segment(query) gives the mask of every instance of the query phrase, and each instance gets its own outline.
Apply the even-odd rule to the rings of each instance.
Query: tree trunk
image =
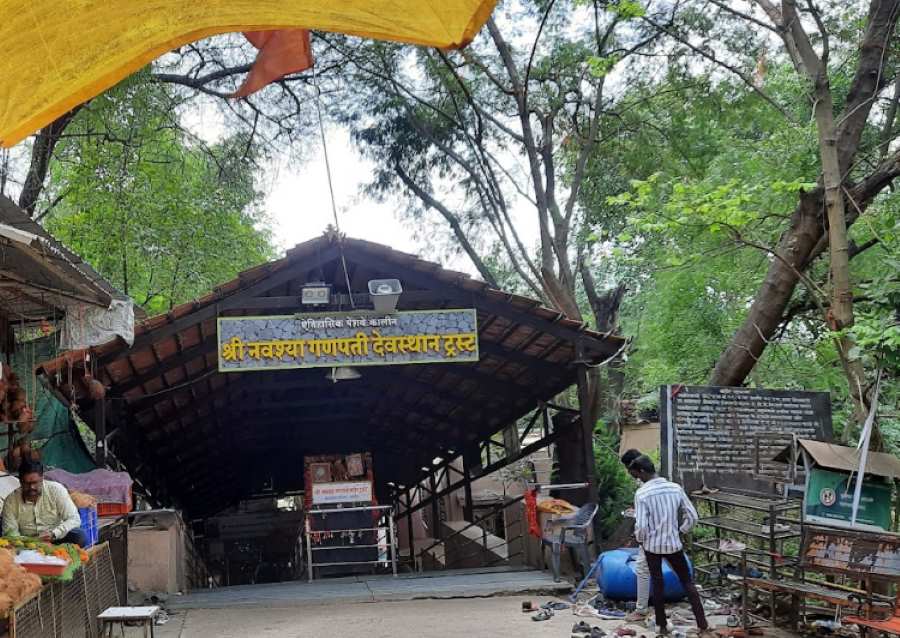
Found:
[[[825,205],[828,223],[828,232],[832,294],[826,320],[832,330],[837,331],[852,327],[854,321],[852,289],[850,279],[849,252],[844,197],[842,191],[843,180],[837,151],[832,98],[827,78],[823,77],[817,82],[815,115],[818,131],[820,156],[823,175]],[[847,379],[849,392],[854,404],[854,420],[861,426],[867,418],[866,384],[864,368],[855,353],[855,342],[851,334],[845,334],[835,340]],[[844,428],[843,441],[849,442],[851,428]]]
[[[765,278],[751,305],[746,318],[717,362],[710,380],[710,385],[723,386],[740,386],[761,356],[769,340],[775,335],[791,297],[800,278],[798,274],[806,268],[818,243],[824,237],[820,213],[822,206],[822,191],[818,190],[802,194],[800,203],[793,213],[788,230],[782,236],[775,251],[782,259],[774,258],[770,263]]]
[[[78,106],[42,129],[36,136],[32,149],[29,169],[19,198],[19,206],[34,217],[36,204],[43,189],[53,152],[63,132],[82,106]]]
[[[785,310],[802,272],[824,247],[823,221],[820,216],[824,203],[824,195],[820,188],[812,193],[804,193],[792,216],[790,226],[780,239],[776,252],[779,257],[772,260],[763,283],[756,295],[745,320],[717,362],[710,381],[713,385],[740,385],[751,371],[781,322]],[[856,72],[847,95],[843,112],[834,124],[833,111],[829,110],[832,119],[831,134],[837,161],[839,179],[846,175],[858,151],[861,138],[877,95],[887,74],[883,73],[890,58],[887,48],[898,19],[900,0],[871,0],[864,34],[860,42]],[[780,11],[770,2],[757,1],[776,24],[796,67],[815,85],[823,78],[827,88],[827,64],[822,64],[803,28],[793,1],[784,0]],[[838,182],[837,198],[842,198],[842,182]],[[854,213],[845,217],[848,227],[854,217]],[[823,105],[817,104],[817,120]],[[860,198],[854,198],[858,205],[862,206]],[[868,200],[875,195],[867,192]]]

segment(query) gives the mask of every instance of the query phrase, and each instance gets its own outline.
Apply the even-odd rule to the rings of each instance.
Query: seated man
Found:
[[[19,468],[20,487],[8,496],[3,504],[2,521],[3,535],[11,537],[22,536],[36,538],[49,543],[71,543],[85,547],[87,540],[84,531],[80,528],[81,522],[79,513],[65,487],[58,483],[43,478],[44,468],[40,462],[32,461],[24,461]]]

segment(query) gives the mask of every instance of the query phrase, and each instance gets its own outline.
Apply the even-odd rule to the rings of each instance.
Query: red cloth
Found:
[[[526,515],[529,533],[534,537],[541,538],[541,531],[538,517],[537,506],[537,490],[526,490],[524,497]]]
[[[284,29],[282,30],[245,32],[244,35],[251,44],[259,50],[256,60],[242,85],[232,96],[236,98],[245,97],[290,74],[308,69],[313,66],[313,60],[310,41],[310,32],[305,29]]]

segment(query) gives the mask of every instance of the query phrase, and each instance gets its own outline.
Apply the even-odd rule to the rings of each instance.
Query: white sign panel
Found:
[[[373,498],[372,482],[366,481],[358,482],[341,482],[313,484],[313,504],[317,505],[359,502],[371,502]]]

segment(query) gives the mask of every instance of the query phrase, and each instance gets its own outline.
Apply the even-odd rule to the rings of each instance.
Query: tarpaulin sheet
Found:
[[[40,450],[41,459],[46,466],[62,468],[73,473],[87,472],[97,467],[91,458],[68,410],[55,396],[36,380],[32,372],[34,365],[38,362],[52,358],[60,354],[55,335],[18,345],[11,363],[21,383],[26,389],[29,402],[34,407],[36,426],[30,437],[34,446]],[[8,443],[4,428],[0,433],[0,457],[6,457]]]
[[[125,472],[116,472],[100,468],[85,473],[73,474],[60,469],[49,470],[45,474],[46,478],[60,483],[70,490],[84,493],[94,497],[100,503],[127,504],[131,502],[131,494],[132,480],[129,474]]]
[[[287,28],[302,28],[445,48],[463,46],[473,38],[490,15],[497,0],[192,0],[0,0],[0,40],[3,48],[0,57],[0,144],[8,147],[111,86],[167,51],[203,38],[222,33]]]
[[[134,341],[134,311],[132,299],[120,300],[114,299],[108,308],[101,308],[94,305],[75,303],[66,306],[66,318],[61,329],[59,350],[78,350],[107,343],[119,336],[130,346]]]

